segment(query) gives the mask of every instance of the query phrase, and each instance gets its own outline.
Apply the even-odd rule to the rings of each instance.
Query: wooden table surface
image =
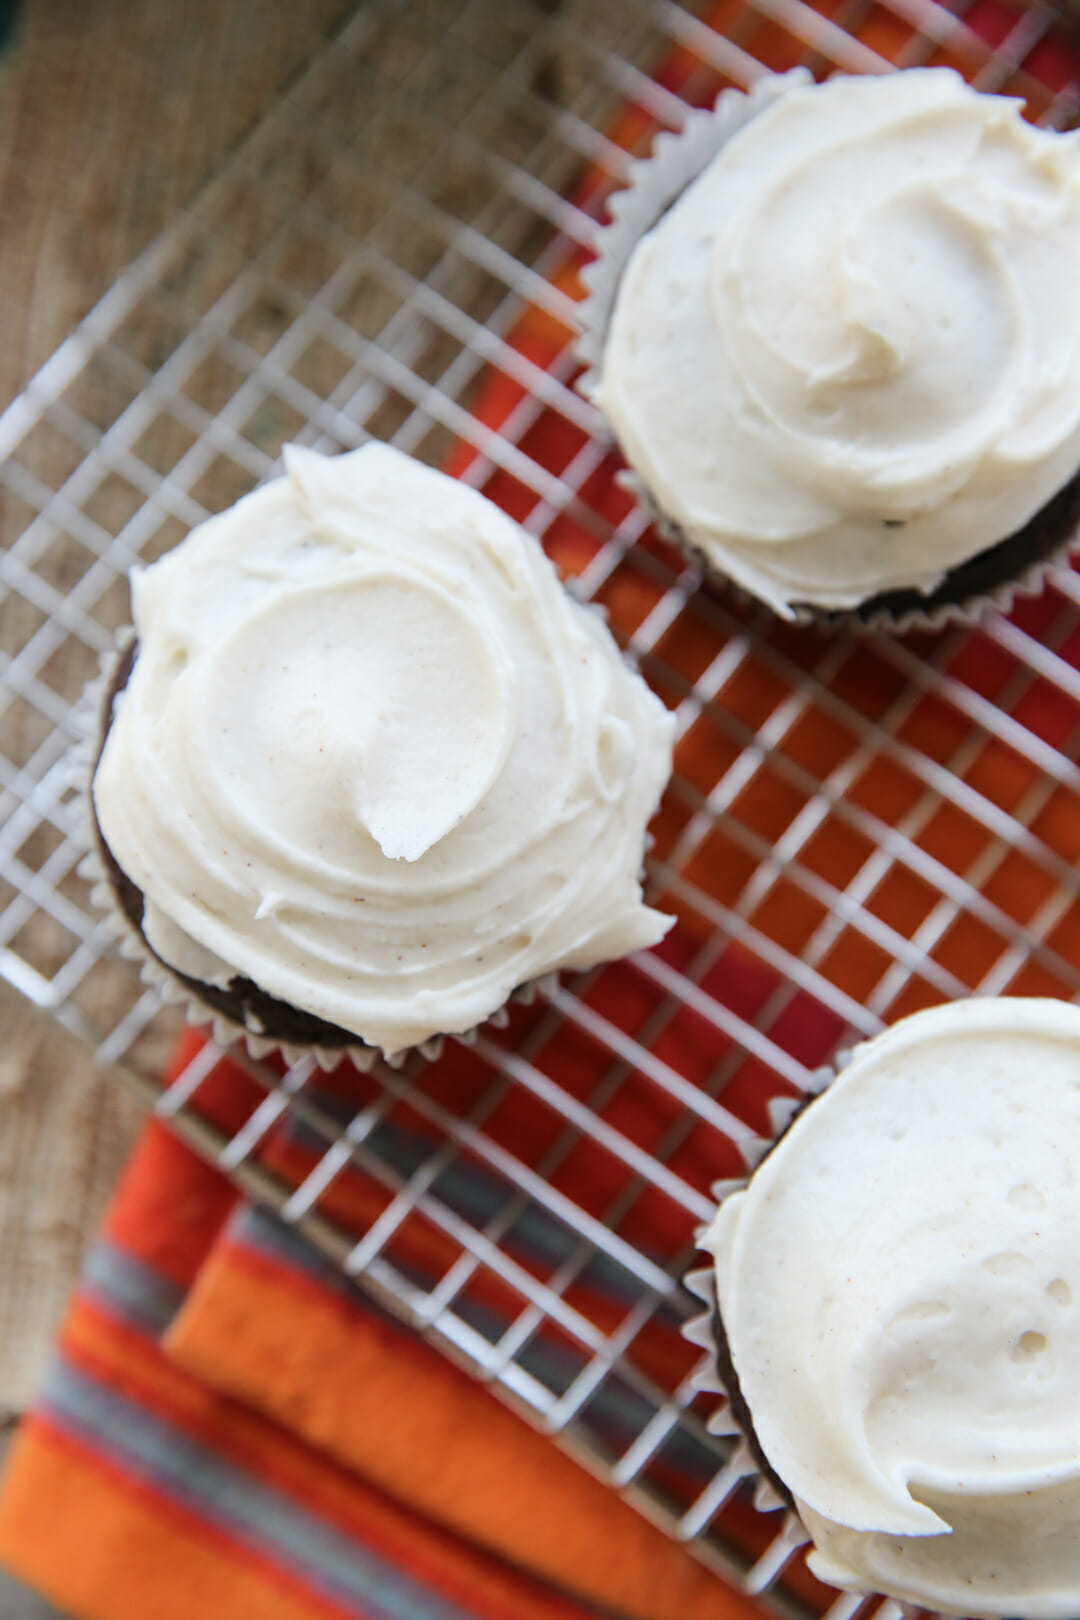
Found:
[[[355,8],[356,0],[93,0],[22,0],[0,64],[0,292],[5,337],[0,346],[0,409],[19,391],[126,264],[147,244],[265,110],[330,30]],[[138,1126],[140,1108],[115,1081],[95,1070],[82,1050],[10,991],[0,986],[0,1020],[6,1036],[0,1054],[0,1418],[24,1409],[39,1386],[67,1294]],[[26,1620],[53,1612],[0,1577],[0,1612],[6,1620]]]

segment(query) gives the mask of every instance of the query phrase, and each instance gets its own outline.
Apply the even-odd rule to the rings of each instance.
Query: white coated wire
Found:
[[[621,182],[628,155],[611,137],[613,115],[627,98],[657,127],[679,127],[686,104],[649,74],[677,47],[693,57],[686,93],[760,77],[762,28],[816,70],[884,71],[890,61],[862,37],[877,13],[908,32],[892,59],[910,67],[947,48],[982,88],[1036,95],[1041,120],[1061,128],[1077,117],[1077,83],[1046,92],[1030,67],[1033,52],[1067,26],[1050,4],[1025,6],[994,48],[937,0],[729,1],[720,32],[677,0],[449,1],[432,9],[371,0],[314,59],[204,193],[143,254],[0,417],[0,490],[7,514],[0,563],[0,973],[144,1086],[163,1119],[398,1316],[412,1323],[704,1559],[779,1613],[810,1613],[806,1590],[786,1578],[798,1538],[779,1514],[746,1537],[747,1462],[727,1438],[709,1434],[688,1366],[664,1381],[637,1349],[659,1320],[674,1328],[695,1309],[680,1286],[712,1199],[686,1152],[702,1139],[753,1155],[768,1124],[738,1099],[750,1071],[791,1096],[812,1081],[799,1021],[826,1019],[833,1047],[872,1032],[913,994],[928,999],[1007,990],[1032,973],[1062,996],[1080,993],[1072,920],[1080,911],[1076,854],[1055,828],[1080,791],[1080,581],[1063,566],[1038,631],[990,614],[979,633],[1002,676],[992,689],[965,671],[965,629],[914,642],[879,636],[872,653],[885,698],[868,706],[844,679],[855,645],[844,635],[795,643],[760,613],[699,589],[695,571],[643,539],[639,512],[611,524],[589,495],[606,453],[566,352],[547,370],[510,340],[525,305],[568,324],[574,308],[557,271],[590,237],[603,197],[574,190],[586,164]],[[592,548],[572,588],[603,601],[631,580],[649,605],[623,639],[675,711],[680,745],[711,738],[710,775],[680,764],[669,794],[682,826],[649,866],[651,884],[702,924],[685,956],[645,955],[634,968],[645,1008],[622,1021],[593,972],[545,989],[516,1041],[484,1028],[472,1048],[476,1090],[463,1109],[442,1101],[423,1062],[382,1069],[350,1109],[326,1094],[309,1059],[284,1073],[242,1056],[261,1099],[231,1136],[199,1110],[200,1089],[219,1054],[209,1045],[164,1089],[155,1061],[164,1014],[128,964],[116,960],[79,877],[66,764],[73,702],[126,615],[125,573],[274,468],[282,438],[342,450],[372,434],[438,463],[456,442],[476,452],[464,476],[482,489],[496,473],[514,479],[524,525],[544,541],[570,520]],[[524,1099],[550,1129],[534,1162],[508,1144],[500,1125],[506,1105]],[[606,1167],[613,1191],[587,1208],[564,1190],[564,1172],[585,1147]],[[687,1238],[678,1253],[648,1252],[633,1219],[653,1204],[673,1212]],[[309,1168],[291,1179],[269,1167],[262,1150],[285,1120],[304,1134]],[[476,390],[495,367],[521,394],[498,429],[472,413]],[[546,411],[562,418],[577,447],[557,471],[534,457],[531,436]],[[335,1214],[335,1193],[356,1176],[379,1193],[379,1213],[359,1232]],[[669,1037],[694,1018],[718,1051],[703,1073],[682,1073]],[[791,812],[777,831],[742,816],[743,795],[767,777]],[[557,1040],[581,1041],[592,1055],[592,1080],[575,1091],[548,1056]],[[760,970],[764,991],[754,1006],[724,989],[731,943]],[[411,1267],[402,1238],[420,1222],[448,1259],[437,1278]],[[619,1101],[642,1085],[657,1102],[663,1127],[643,1141]],[[815,717],[840,739],[833,759],[807,758],[797,739]],[[851,944],[879,967],[859,994],[833,965]],[[728,697],[751,675],[776,695],[755,722]],[[744,877],[726,888],[703,878],[717,837]],[[917,728],[928,703],[948,713],[947,746],[928,750]],[[845,872],[819,860],[819,840],[839,827],[852,852]],[[864,787],[882,768],[905,787],[898,813]],[[1019,911],[1001,873],[1021,860],[1035,900]],[[709,647],[701,668],[687,674],[677,648],[683,630]],[[917,917],[883,900],[897,881],[925,898]],[[621,1303],[605,1315],[589,1305],[597,1267]],[[995,749],[1017,786],[1006,795],[981,767]],[[965,973],[948,941],[970,929],[977,968]],[[862,1600],[839,1596],[829,1620],[851,1620]],[[394,1146],[403,1117],[414,1133],[411,1155]],[[960,856],[941,833],[943,821],[962,831]],[[470,1175],[488,1189],[484,1205],[470,1203]],[[808,918],[796,944],[784,911]],[[502,1301],[495,1326],[477,1301]]]

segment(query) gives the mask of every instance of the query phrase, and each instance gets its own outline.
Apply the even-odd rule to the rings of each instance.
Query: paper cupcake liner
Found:
[[[782,1529],[787,1537],[799,1532],[794,1546],[806,1544],[810,1539],[797,1514],[764,1471],[744,1425],[736,1414],[719,1370],[720,1349],[715,1332],[717,1304],[714,1274],[710,1267],[689,1272],[684,1279],[685,1288],[706,1307],[702,1314],[686,1322],[682,1329],[682,1336],[704,1352],[703,1365],[692,1375],[691,1384],[698,1391],[719,1398],[723,1404],[707,1419],[706,1428],[711,1435],[735,1439],[736,1444],[724,1471],[737,1480],[752,1481],[752,1500],[757,1511],[764,1513],[783,1511],[785,1515]]]
[[[587,294],[576,310],[580,328],[576,353],[587,368],[576,386],[591,400],[597,385],[619,283],[639,240],[654,226],[682,192],[737,132],[786,92],[813,82],[811,73],[803,67],[787,73],[762,77],[748,92],[732,89],[722,91],[712,109],[691,110],[680,131],[661,131],[650,154],[629,164],[627,186],[612,195],[608,202],[609,222],[599,227],[593,243],[598,257],[581,271]]]
[[[709,1267],[691,1272],[683,1279],[687,1290],[705,1306],[702,1314],[683,1325],[683,1337],[703,1351],[702,1365],[691,1377],[692,1386],[699,1391],[716,1397],[724,1402],[705,1423],[710,1434],[737,1440],[724,1471],[737,1483],[748,1480],[755,1509],[762,1513],[784,1513],[760,1577],[747,1579],[747,1591],[754,1596],[765,1590],[795,1552],[813,1541],[789,1499],[782,1495],[762,1463],[756,1442],[741,1423],[719,1372],[720,1348],[716,1339],[717,1303],[713,1269]],[[903,1620],[924,1616],[926,1620],[958,1620],[954,1614],[937,1616],[920,1605],[890,1596],[886,1600]],[[852,1592],[860,1603],[880,1594]]]
[[[784,1512],[779,1534],[786,1549],[792,1553],[811,1539],[789,1499],[767,1468],[752,1430],[742,1417],[741,1402],[726,1385],[722,1369],[724,1358],[716,1335],[719,1316],[714,1267],[710,1264],[694,1268],[683,1279],[687,1291],[702,1304],[704,1310],[681,1325],[682,1337],[702,1351],[702,1360],[691,1376],[691,1386],[721,1403],[705,1422],[708,1433],[737,1441],[725,1470],[737,1480],[749,1481],[755,1508],[761,1513]],[[771,1133],[739,1146],[747,1168],[745,1175],[713,1183],[710,1192],[718,1204],[747,1185],[753,1173],[798,1116],[832,1080],[849,1059],[849,1051],[839,1053],[834,1064],[813,1073],[804,1096],[773,1098],[767,1107]],[[700,1240],[707,1228],[701,1227],[694,1236]]]
[[[694,1388],[720,1402],[705,1422],[708,1433],[737,1441],[726,1468],[740,1480],[750,1481],[753,1504],[760,1513],[784,1513],[777,1538],[781,1561],[813,1541],[785,1488],[768,1467],[751,1426],[745,1418],[741,1397],[728,1388],[723,1371],[726,1356],[716,1336],[720,1318],[713,1263],[689,1271],[682,1279],[687,1290],[704,1308],[681,1326],[682,1336],[702,1352],[702,1359],[689,1380]],[[755,1171],[806,1107],[840,1075],[858,1048],[854,1047],[837,1051],[831,1064],[812,1072],[803,1096],[773,1098],[768,1107],[771,1136],[755,1138],[740,1149],[747,1164],[746,1175],[714,1183],[709,1190],[719,1206],[731,1194],[745,1188]],[[924,1616],[929,1620],[956,1620],[956,1615],[936,1615],[921,1605],[890,1596],[888,1601],[903,1620]],[[783,1565],[770,1558],[765,1575],[750,1591],[762,1590]],[[868,1591],[853,1594],[863,1599],[878,1595]],[[694,1236],[700,1240],[707,1228],[701,1227]]]
[[[593,244],[597,256],[580,274],[587,294],[577,307],[579,330],[576,352],[585,369],[576,386],[593,402],[619,284],[637,244],[736,133],[784,94],[814,81],[806,68],[760,78],[749,91],[723,90],[713,108],[690,111],[682,130],[660,132],[650,155],[629,164],[627,185],[609,198],[609,222],[598,227]],[[795,623],[864,633],[938,631],[951,624],[972,626],[989,607],[1007,615],[1018,598],[1039,594],[1060,568],[1068,568],[1069,553],[1080,543],[1080,490],[1076,492],[1061,533],[1049,538],[1044,549],[1003,579],[936,602],[906,602],[898,608],[874,597],[855,609],[832,609],[794,605]],[[759,607],[768,605],[724,574],[664,511],[637,472],[630,465],[617,476],[658,532],[697,563],[705,578],[719,581],[741,601]],[[1009,536],[950,571],[939,589],[1016,537]],[[604,436],[617,447],[617,438],[604,421]]]
[[[684,1278],[685,1287],[704,1309],[682,1326],[682,1335],[702,1352],[702,1360],[691,1376],[691,1386],[722,1403],[705,1423],[711,1434],[734,1437],[737,1443],[729,1468],[741,1478],[754,1481],[754,1504],[761,1512],[785,1511],[780,1534],[761,1562],[762,1579],[749,1589],[757,1591],[778,1574],[791,1551],[814,1543],[814,1537],[802,1522],[789,1488],[778,1480],[754,1433],[753,1419],[734,1368],[718,1298],[712,1255],[709,1264],[695,1269]],[[876,1614],[898,1616],[900,1620],[977,1620],[988,1615],[972,1592],[994,1605],[989,1614],[1022,1613],[1025,1597],[1007,1586],[995,1604],[995,1586],[1002,1569],[991,1555],[981,1569],[969,1570],[966,1582],[961,1568],[941,1570],[938,1597],[931,1596],[935,1579],[932,1563],[908,1585],[902,1563],[893,1562],[892,1580],[902,1589],[861,1584],[856,1560],[849,1579],[834,1581],[809,1558],[809,1572],[836,1589],[849,1592],[855,1608],[884,1599]],[[772,1135],[761,1152],[754,1142],[747,1175],[716,1183],[711,1190],[719,1205],[750,1182],[754,1174],[802,1112],[888,1030],[836,1053],[832,1063],[811,1075],[804,1097],[778,1099],[768,1108]],[[903,1542],[909,1538],[905,1533],[876,1532],[866,1524],[854,1526],[872,1539]],[[953,1530],[962,1545],[973,1531],[959,1521]],[[922,1586],[925,1596],[900,1595],[913,1586]],[[945,1535],[929,1544],[945,1547],[950,1537]],[[957,1559],[962,1561],[972,1550],[962,1546]],[[826,1550],[822,1559],[826,1569],[832,1561]],[[695,1235],[700,1242],[708,1228],[701,1227]],[[1007,1478],[997,1486],[1007,1493],[1009,1488]],[[993,1481],[986,1488],[993,1497]]]
[[[189,1024],[209,1030],[219,1046],[242,1043],[255,1061],[277,1053],[291,1066],[309,1055],[326,1072],[347,1061],[367,1073],[381,1060],[397,1070],[413,1055],[432,1062],[440,1056],[447,1038],[473,1045],[481,1029],[505,1027],[509,1020],[509,1007],[504,1004],[480,1024],[462,1033],[436,1035],[387,1058],[379,1048],[360,1041],[333,1047],[288,1042],[267,1036],[207,1005],[178,974],[159,959],[119,905],[112,881],[101,856],[91,797],[91,785],[109,717],[106,708],[117,666],[134,642],[134,631],[123,631],[110,651],[103,656],[98,676],[89,683],[71,715],[78,737],[69,754],[70,780],[76,792],[72,833],[84,850],[76,871],[91,885],[90,899],[108,936],[122,957],[137,964],[141,981],[156,991],[165,1003],[180,1008]],[[550,996],[557,988],[558,974],[553,970],[512,990],[508,1001],[529,1004],[540,993]]]

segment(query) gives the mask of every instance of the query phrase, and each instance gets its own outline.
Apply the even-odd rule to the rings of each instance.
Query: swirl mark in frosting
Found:
[[[197,703],[213,720],[212,729],[193,739],[218,790],[272,809],[274,820],[263,836],[288,836],[297,859],[316,846],[324,860],[346,861],[359,833],[370,833],[386,857],[415,861],[475,809],[496,778],[512,742],[517,706],[513,665],[483,622],[447,590],[408,570],[364,569],[300,593],[284,587],[203,662]],[[325,807],[293,793],[292,785],[314,756],[339,816],[331,841]],[[422,652],[435,644],[440,648],[440,679],[433,684]]]
[[[1011,100],[977,94],[949,69],[931,69],[789,89],[743,127],[638,246],[620,283],[597,398],[628,457],[660,505],[717,566],[785,614],[797,603],[848,608],[885,589],[933,590],[948,569],[1018,530],[1062,487],[1080,464],[1080,152],[1076,138],[1034,130]]]
[[[716,1256],[720,1310],[739,1383],[765,1456],[792,1493],[816,1544],[810,1563],[823,1580],[968,1614],[1068,1617],[1080,1601],[1080,1243],[1080,1009],[1058,1001],[973,1000],[915,1015],[858,1049],[836,1082],[799,1118],[741,1192],[726,1200],[705,1242]]]
[[[644,829],[670,771],[673,720],[623,661],[602,621],[570,599],[540,548],[481,495],[378,444],[334,459],[295,448],[286,451],[287,476],[255,492],[132,581],[139,655],[114,715],[93,786],[97,820],[114,859],[144,894],[144,932],[151,947],[175,970],[223,987],[239,972],[273,995],[392,1052],[440,1033],[465,1030],[497,1010],[514,987],[558,966],[586,966],[658,941],[670,921],[642,904],[639,877]]]

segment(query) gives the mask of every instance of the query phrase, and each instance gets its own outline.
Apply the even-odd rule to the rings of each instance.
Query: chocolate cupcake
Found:
[[[813,1545],[809,1568],[825,1582],[857,1592],[876,1592],[945,1613],[1064,1620],[1080,1610],[1080,1008],[1060,1001],[987,998],[955,1003],[915,1015],[856,1049],[828,1088],[805,1108],[741,1189],[727,1196],[701,1240],[715,1265],[696,1285],[714,1305],[691,1334],[710,1345],[710,1366],[764,1473],[796,1511]]]
[[[634,166],[629,187],[612,200],[612,223],[600,232],[583,320],[584,383],[630,465],[632,486],[661,528],[721,575],[789,618],[855,617],[869,623],[939,622],[1037,585],[1074,538],[1080,518],[1080,151],[1076,137],[1033,129],[1014,100],[977,93],[949,69],[913,69],[878,78],[841,76],[816,86],[803,71],[764,79],[748,94],[724,92],[713,111],[690,114],[684,132],[659,137],[654,156]]]
[[[193,531],[170,555],[132,577],[134,635],[116,658],[97,697],[88,807],[98,892],[153,978],[226,1035],[246,1034],[256,1046],[392,1059],[496,1015],[513,992],[560,968],[583,968],[658,942],[671,920],[643,905],[640,878],[645,828],[670,772],[673,720],[620,654],[600,616],[570,599],[538,544],[480,494],[379,444],[334,459],[296,448],[286,451],[286,474]]]

